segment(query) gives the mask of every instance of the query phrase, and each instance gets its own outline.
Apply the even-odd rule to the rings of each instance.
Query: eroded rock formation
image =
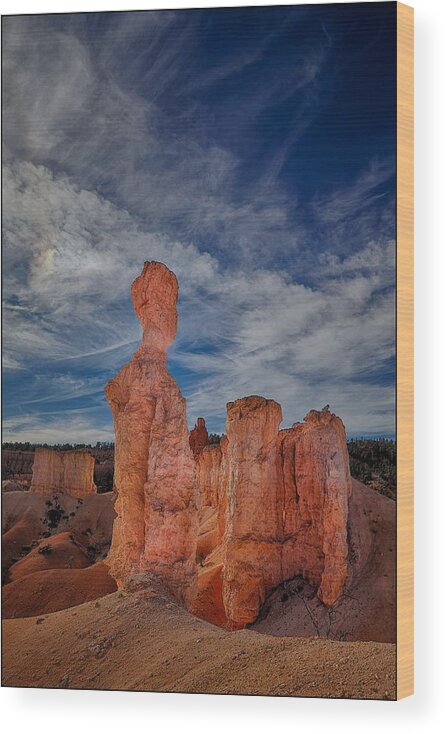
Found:
[[[228,473],[226,524],[224,540],[223,599],[227,616],[235,627],[241,627],[255,619],[265,596],[265,590],[277,585],[281,579],[281,550],[278,542],[279,526],[277,495],[278,482],[276,460],[278,429],[282,418],[281,407],[274,401],[255,396],[241,399],[227,405]]]
[[[190,435],[187,430],[185,401],[166,367],[166,349],[176,334],[178,285],[174,274],[160,263],[149,262],[132,286],[132,301],[143,328],[142,342],[132,359],[105,388],[115,421],[115,483],[118,495],[111,550],[107,562],[119,586],[129,585],[131,579],[144,573],[157,578],[193,610],[199,568],[200,578],[197,608],[210,610],[214,603],[229,627],[238,629],[254,621],[269,591],[299,574],[317,589],[319,598],[327,607],[334,604],[343,592],[348,574],[348,503],[351,487],[345,431],[341,420],[327,410],[313,411],[290,429],[279,431],[282,415],[280,404],[256,395],[227,404],[227,433],[218,444],[209,444],[205,420],[200,417]]]
[[[196,582],[197,504],[198,492],[195,463],[189,444],[185,400],[166,366],[166,349],[176,335],[178,283],[175,275],[162,263],[146,261],[142,272],[132,285],[132,302],[143,329],[142,342],[131,360],[106,387],[106,396],[113,412],[115,431],[115,484],[118,495],[115,508],[117,515],[114,525],[111,550],[107,562],[119,586],[124,586],[131,576],[145,573],[161,579],[177,597],[188,604],[195,594]]]
[[[211,444],[203,448],[196,458],[201,500],[201,506],[217,507],[221,484],[221,472],[222,452],[219,444]]]
[[[299,573],[318,588],[318,597],[327,605],[332,605],[341,595],[347,578],[348,558],[347,524],[348,520],[348,502],[351,491],[351,482],[345,430],[342,421],[330,412],[311,411],[302,423],[297,423],[290,429],[280,432],[278,444],[279,477],[282,512],[282,536],[284,540],[282,563],[284,580]]]
[[[220,440],[221,460],[219,472],[218,506],[217,515],[217,524],[219,539],[222,541],[225,533],[227,518],[228,494],[229,468],[228,455],[228,438],[225,434]]]
[[[341,420],[329,412],[311,411],[303,422],[277,434],[281,418],[281,407],[273,401],[251,396],[227,405],[228,469],[227,502],[223,570],[223,603],[232,627],[241,627],[255,620],[269,590],[298,574],[308,580],[318,588],[318,597],[328,606],[333,605],[343,592],[348,572],[348,548],[347,537],[348,503],[351,487],[345,431]]]
[[[31,491],[47,495],[52,495],[60,493],[79,498],[97,491],[93,480],[95,459],[88,451],[62,451],[46,448],[36,448],[34,458]]]
[[[190,434],[189,441],[191,449],[195,458],[199,456],[204,447],[208,445],[208,432],[206,426],[205,421],[203,417],[199,417],[194,428]]]

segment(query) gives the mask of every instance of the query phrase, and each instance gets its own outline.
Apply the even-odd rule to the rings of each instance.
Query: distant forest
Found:
[[[51,445],[44,443],[16,442],[4,442],[2,446],[2,478],[8,478],[20,475],[26,475],[31,476],[34,459],[34,449],[39,448],[49,448],[61,451],[76,450],[87,450],[95,457],[94,480],[99,493],[113,490],[114,462],[114,442],[98,442],[94,445],[82,443],[78,444],[68,444],[70,443]]]
[[[350,465],[351,475],[355,478],[391,499],[396,500],[396,444],[394,440],[382,438],[376,439],[359,439],[348,440],[348,450],[350,458]]]
[[[347,445],[350,458],[350,468],[352,476],[367,485],[389,498],[395,500],[396,496],[396,442],[386,438],[370,439],[359,438],[348,440]],[[73,450],[80,449],[89,450],[95,457],[97,465],[95,469],[95,480],[100,491],[107,491],[113,488],[113,463],[114,442],[98,442],[94,445],[82,443],[78,444],[64,444],[50,445],[43,443],[17,442],[3,442],[3,449],[10,451],[33,452],[36,447],[51,448],[62,450]],[[8,462],[4,456],[3,467],[3,475],[8,477],[9,471]],[[218,443],[220,439],[219,434],[210,434],[210,443]]]
[[[82,449],[94,451],[102,449],[114,451],[114,442],[102,442],[98,441],[95,445],[82,443],[76,444],[65,443],[61,444],[35,443],[25,442],[2,442],[2,448],[5,449],[21,451],[33,451],[37,448],[50,448],[63,451],[64,450],[75,450]]]

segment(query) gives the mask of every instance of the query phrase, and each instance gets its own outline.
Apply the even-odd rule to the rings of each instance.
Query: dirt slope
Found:
[[[42,540],[26,555],[10,567],[7,579],[9,581],[15,581],[29,574],[56,568],[84,568],[92,564],[86,550],[86,537],[67,531]]]
[[[115,497],[114,493],[92,494],[80,500],[61,494],[51,498],[29,492],[9,492],[2,495],[2,573],[4,579],[10,566],[28,553],[33,542],[38,542],[45,536],[55,535],[65,531],[73,531],[85,537],[89,544],[96,546],[99,554],[105,554],[110,544],[114,517],[114,503]]]
[[[83,568],[57,568],[34,572],[5,585],[2,589],[2,615],[4,619],[15,617],[29,617],[72,607],[116,591],[116,583],[109,574],[107,566],[102,562]]]
[[[56,687],[257,694],[367,698],[395,698],[394,645],[377,643],[344,643],[318,639],[282,638],[261,635],[249,630],[232,633],[195,618],[162,593],[146,590],[132,593],[116,592],[100,600],[38,618],[7,620],[3,623],[3,686]]]

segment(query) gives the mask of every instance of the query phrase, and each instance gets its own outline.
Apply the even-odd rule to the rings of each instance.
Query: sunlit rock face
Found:
[[[142,341],[132,360],[106,385],[106,396],[113,414],[115,431],[115,482],[117,493],[116,512],[111,549],[107,562],[119,586],[125,586],[132,576],[144,574],[161,579],[178,599],[188,604],[196,593],[196,548],[198,529],[197,509],[198,491],[195,462],[189,444],[185,400],[166,366],[166,349],[176,335],[178,284],[175,275],[162,263],[146,261],[142,272],[132,285],[132,302],[143,329]]]
[[[275,402],[255,395],[228,404],[226,425],[228,442],[227,454],[228,470],[226,521],[224,540],[223,599],[226,614],[233,627],[242,627],[255,619],[265,598],[266,589],[275,587],[281,580],[280,514],[281,508],[278,504],[277,445],[279,424],[282,418],[281,407]]]
[[[221,460],[219,470],[219,476],[217,520],[218,535],[222,542],[225,533],[227,522],[228,492],[229,470],[228,447],[229,443],[228,438],[225,434],[220,441]]]
[[[88,451],[60,451],[48,448],[35,448],[31,491],[47,495],[53,495],[59,493],[80,498],[97,491],[93,479],[95,459]]]
[[[348,575],[348,503],[351,487],[346,437],[342,421],[327,410],[310,412],[302,422],[280,431],[282,412],[279,403],[257,396],[243,398],[227,404],[226,434],[218,444],[210,444],[204,418],[199,418],[191,434],[187,430],[185,401],[166,366],[166,349],[176,334],[178,285],[175,275],[161,263],[149,262],[132,285],[132,301],[143,328],[142,342],[129,364],[105,387],[114,418],[116,439],[115,454],[116,513],[111,549],[107,562],[118,585],[129,587],[158,578],[191,609],[208,610],[210,621],[222,620],[233,630],[254,622],[268,593],[282,582],[300,574],[316,587],[320,600],[329,607],[342,595]],[[199,599],[194,607],[198,570],[200,574]],[[212,612],[213,604],[220,613]]]
[[[333,605],[343,592],[348,570],[348,541],[347,536],[348,502],[351,491],[351,481],[345,431],[342,421],[330,412],[311,411],[302,423],[297,423],[290,429],[279,432],[278,453],[279,502],[282,507],[282,534],[283,540],[282,573],[285,580],[298,573],[318,587],[318,597],[328,606]]]
[[[282,582],[299,574],[318,587],[318,597],[328,606],[333,605],[343,592],[348,572],[348,546],[347,537],[348,503],[351,487],[345,431],[341,420],[329,412],[311,411],[303,423],[296,424],[290,429],[278,432],[281,416],[281,407],[273,401],[258,397],[248,397],[229,404],[227,416],[227,478],[223,578],[223,601],[226,613],[232,627],[241,627],[255,620],[268,592]]]
[[[219,444],[213,444],[204,447],[197,457],[197,467],[201,501],[201,506],[217,507],[221,484],[221,474],[222,452]]]

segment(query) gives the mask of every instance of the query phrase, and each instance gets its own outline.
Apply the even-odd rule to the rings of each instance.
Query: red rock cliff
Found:
[[[142,342],[131,360],[106,387],[106,396],[113,412],[115,431],[115,483],[118,494],[111,549],[107,562],[118,585],[123,586],[132,575],[144,573],[160,578],[177,597],[188,604],[194,596],[196,584],[197,503],[198,489],[195,464],[189,444],[185,400],[166,366],[166,349],[176,335],[178,283],[175,275],[162,263],[146,262],[142,272],[132,285],[132,302],[143,329]]]
[[[34,455],[33,473],[31,486],[30,490],[41,494],[52,495],[56,493],[61,493],[76,497],[81,497],[97,491],[93,479],[95,459],[88,451],[59,451],[48,448],[36,448]]]

